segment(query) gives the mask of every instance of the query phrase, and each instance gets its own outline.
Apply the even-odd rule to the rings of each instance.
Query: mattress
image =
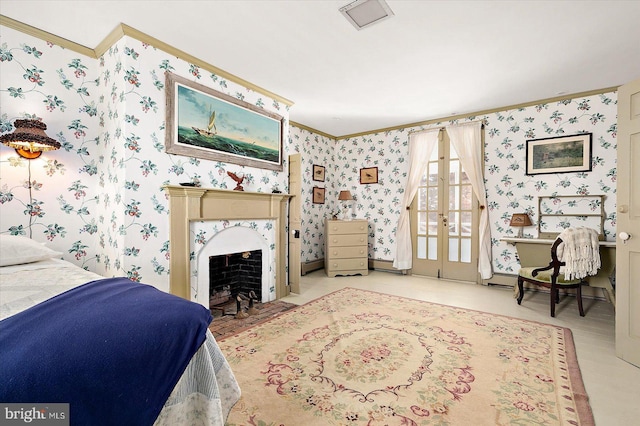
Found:
[[[224,425],[227,415],[240,396],[239,386],[228,364],[211,333],[207,331],[205,341],[196,352],[176,385],[155,422],[156,425],[197,424]],[[26,264],[0,267],[0,320],[16,314],[65,291],[91,281],[105,278],[99,275],[80,268],[71,263],[58,259],[48,259]]]

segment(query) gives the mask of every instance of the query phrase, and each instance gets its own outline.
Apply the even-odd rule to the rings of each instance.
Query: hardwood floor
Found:
[[[549,293],[527,291],[521,305],[517,305],[512,288],[500,286],[487,286],[377,271],[371,271],[368,277],[359,276],[328,278],[322,269],[301,277],[299,294],[291,294],[281,300],[292,303],[302,304],[344,287],[352,287],[498,314],[571,328],[573,334],[578,360],[596,423],[600,426],[625,426],[638,423],[640,418],[640,369],[615,357],[615,312],[613,306],[604,300],[584,299],[585,316],[580,318],[575,297],[563,297],[556,309],[556,318],[549,316]]]

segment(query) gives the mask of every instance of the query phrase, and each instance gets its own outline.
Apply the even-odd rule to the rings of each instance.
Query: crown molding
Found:
[[[270,97],[288,106],[295,104],[289,100],[250,82],[225,71],[187,53],[131,27],[124,24],[120,24],[123,34],[155,47],[173,56],[175,56],[187,62],[195,65],[210,72],[248,88],[254,91]]]
[[[80,53],[91,58],[96,59],[103,55],[124,36],[130,37],[163,51],[168,54],[195,65],[203,69],[248,88],[253,91],[258,92],[290,107],[294,104],[291,100],[285,98],[212,65],[189,54],[125,24],[119,24],[94,50],[76,43],[13,19],[0,14],[0,24],[18,31],[55,44],[67,49]]]
[[[335,140],[337,139],[337,137],[327,133],[318,130],[305,125],[294,121],[289,121],[290,125],[301,129],[306,130],[312,133]]]
[[[96,57],[98,58],[102,57],[105,53],[121,39],[126,35],[123,28],[123,24],[119,24],[95,47]]]
[[[517,109],[569,99],[591,96],[605,93],[616,92],[619,86],[615,86],[606,88],[570,94],[524,103],[483,110],[476,112],[432,119],[403,125],[395,126],[357,133],[334,137],[339,140],[385,132],[423,126],[442,123],[462,119],[474,119],[479,116],[510,110]]]
[[[92,58],[97,59],[98,57],[93,49],[87,47],[37,28],[36,28],[0,14],[0,25],[4,26],[29,35],[54,44],[59,46],[76,52]]]

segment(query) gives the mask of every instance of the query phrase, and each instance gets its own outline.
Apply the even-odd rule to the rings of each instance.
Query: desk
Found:
[[[550,239],[518,238],[503,238],[500,240],[510,244],[515,245],[521,265],[522,267],[545,266],[549,264],[550,260],[550,250],[554,240]],[[597,274],[586,278],[590,287],[601,288],[604,290],[604,294],[615,307],[615,291],[612,286],[610,278],[613,275],[616,263],[615,253],[616,249],[616,242],[600,241],[601,266]]]

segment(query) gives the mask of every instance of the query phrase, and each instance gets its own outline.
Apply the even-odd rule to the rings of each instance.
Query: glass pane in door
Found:
[[[428,250],[429,256],[428,254],[428,259],[431,260],[437,260],[437,253],[438,241],[437,237],[429,237]]]
[[[418,233],[421,234],[425,234],[427,231],[427,213],[425,212],[418,212]]]
[[[470,184],[460,186],[460,206],[462,210],[466,210],[470,211],[472,208],[472,198],[473,200],[472,188]]]
[[[464,263],[470,263],[471,261],[471,238],[465,238],[461,239],[461,256],[460,261]]]
[[[426,259],[426,247],[427,249],[426,241],[426,237],[422,236],[418,236],[417,239],[417,246],[416,257],[419,259]]]
[[[458,244],[459,240],[456,238],[449,238],[449,248],[448,259],[451,263],[452,262],[458,261]]]

